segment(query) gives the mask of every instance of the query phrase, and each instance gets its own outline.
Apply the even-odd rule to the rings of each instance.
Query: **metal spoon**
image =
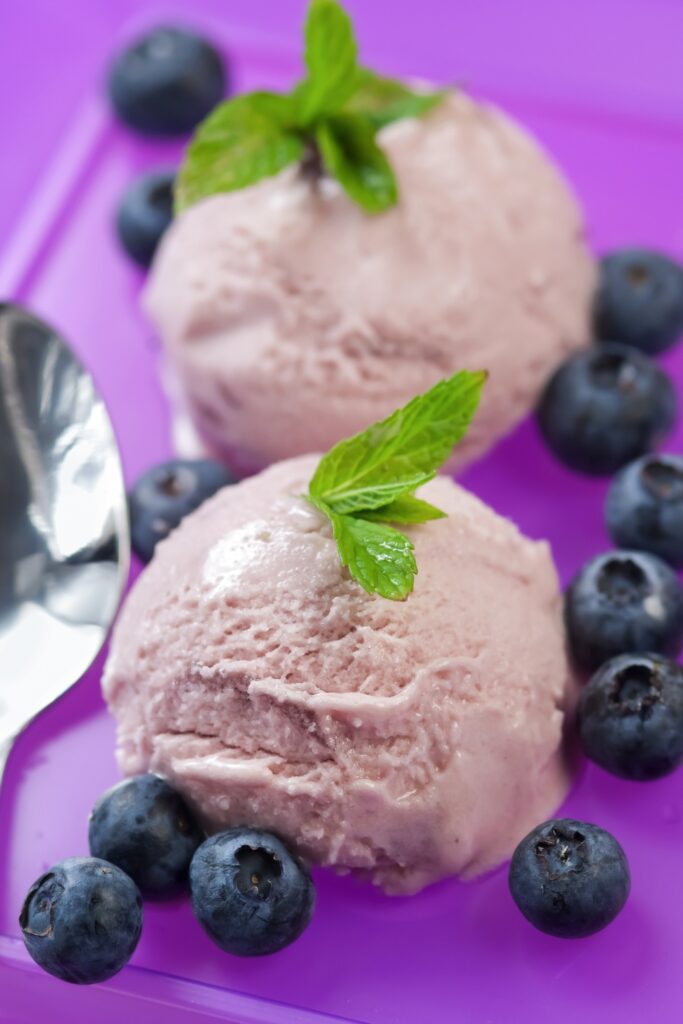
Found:
[[[92,379],[57,332],[17,305],[0,304],[0,779],[15,737],[31,720],[78,681],[99,653],[113,620],[128,575],[130,546],[126,498],[118,447],[107,411]]]

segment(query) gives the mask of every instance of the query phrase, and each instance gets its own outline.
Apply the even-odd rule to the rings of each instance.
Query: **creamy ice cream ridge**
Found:
[[[275,831],[313,862],[365,875],[390,892],[412,892],[449,874],[471,877],[499,864],[526,832],[556,809],[570,781],[561,743],[564,710],[574,702],[574,684],[565,651],[559,585],[547,545],[526,540],[514,526],[450,480],[440,476],[422,488],[419,496],[443,509],[447,518],[404,529],[413,542],[419,570],[412,595],[402,603],[366,593],[342,566],[329,521],[302,497],[316,466],[315,456],[289,460],[216,495],[164,542],[131,593],[116,628],[104,681],[105,696],[118,722],[119,761],[126,774],[150,769],[167,777],[188,798],[210,831],[245,824]]]
[[[356,204],[333,175],[313,178],[294,162],[275,175],[231,192],[213,188],[195,189],[198,173],[190,174],[194,204],[180,213],[161,244],[144,297],[144,305],[159,334],[184,404],[207,447],[238,466],[256,470],[280,459],[330,447],[341,438],[362,429],[455,369],[487,367],[491,378],[478,419],[452,463],[460,466],[481,454],[528,413],[553,369],[572,351],[587,343],[596,269],[585,243],[582,215],[568,186],[550,159],[520,126],[496,108],[476,102],[461,91],[452,91],[430,110],[383,126],[376,137],[394,174],[398,200],[374,215]],[[222,187],[235,189],[234,177]]]

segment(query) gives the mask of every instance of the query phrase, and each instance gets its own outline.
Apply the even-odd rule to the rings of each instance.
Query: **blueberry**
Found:
[[[542,932],[561,938],[580,938],[593,934],[607,926],[622,910],[630,891],[630,877],[627,859],[619,843],[611,834],[595,825],[569,819],[557,819],[539,825],[522,840],[514,852],[509,872],[509,886],[513,899],[526,919]]]
[[[160,26],[140,37],[116,57],[110,70],[108,83],[110,99],[119,117],[130,127],[144,134],[170,136],[187,133],[197,126],[223,97],[226,90],[226,74],[222,58],[210,43],[192,31],[175,26]]]
[[[663,254],[646,249],[632,248],[613,252],[603,258],[594,312],[594,331],[600,341],[618,341],[652,354],[659,353],[670,347],[683,332],[683,267]]]
[[[183,798],[164,780],[152,774],[144,774],[123,781],[106,792],[94,806],[89,823],[89,841],[91,854],[117,865],[147,894],[165,895],[174,893],[186,881],[190,862],[203,836]]]
[[[268,833],[249,829],[233,829],[207,839],[195,854],[190,869],[190,880],[194,913],[210,937],[225,951],[241,956],[257,956],[277,952],[298,938],[310,921],[314,909],[315,893],[309,872],[278,838]]]
[[[646,653],[622,655],[611,660],[601,667],[582,692],[579,707],[579,731],[582,749],[587,757],[611,773],[624,778],[638,780],[652,780],[671,773],[683,761],[683,667],[659,655]]]
[[[632,463],[622,470],[613,483],[607,496],[606,517],[609,533],[616,545],[650,551],[678,568],[683,568],[683,458],[674,455],[662,454],[646,456]]]
[[[677,402],[675,390],[669,377],[643,354],[621,345],[606,344],[573,355],[554,373],[541,397],[537,417],[541,432],[554,454],[569,467],[579,472],[597,476],[612,474],[633,459],[652,450],[664,439],[676,420]]]
[[[129,508],[133,549],[145,563],[152,558],[156,544],[178,526],[181,520],[223,487],[235,482],[234,478],[222,464],[209,459],[191,460],[175,459],[154,467],[143,474],[134,485],[129,494]]]
[[[71,858],[62,861],[37,880],[29,890],[22,908],[19,921],[25,945],[34,961],[49,973],[65,981],[80,984],[90,984],[103,981],[113,976],[127,963],[136,948],[142,928],[142,901],[135,883],[116,866],[95,858]]]
[[[594,671],[610,658],[623,653],[652,651],[674,657],[680,652],[683,641],[683,591],[673,570],[656,556],[636,551],[618,551],[604,554],[593,559],[584,566],[568,588],[565,600],[565,617],[570,648],[577,665],[589,671]]]
[[[165,171],[145,174],[132,183],[125,192],[117,213],[117,232],[123,248],[133,260],[145,268],[149,266],[162,236],[170,224],[173,216],[173,195],[174,173]]]

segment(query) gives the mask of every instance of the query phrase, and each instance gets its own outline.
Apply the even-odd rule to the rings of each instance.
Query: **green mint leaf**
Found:
[[[290,97],[270,92],[256,92],[236,97],[219,105],[199,127],[188,149],[176,183],[175,206],[178,212],[212,194],[240,189],[273,175],[300,159],[304,150],[304,142],[296,130],[294,105]]]
[[[362,511],[380,507],[401,494],[412,492],[419,485],[413,482],[417,477],[430,478],[450,456],[453,448],[464,436],[477,408],[486,376],[484,372],[461,371],[413,399],[405,406],[366,430],[337,444],[322,458],[309,485],[309,494],[336,511]]]
[[[349,196],[365,210],[370,213],[381,213],[398,202],[398,188],[393,171],[386,156],[375,141],[375,129],[366,117],[355,114],[339,114],[328,118],[320,123],[316,132],[316,139],[325,165],[330,173],[337,178]]]
[[[430,92],[421,92],[412,90],[399,80],[380,76],[367,69],[363,68],[358,71],[356,78],[357,84],[355,90],[344,105],[344,110],[366,115],[377,129],[400,119],[423,116],[436,107],[450,91],[446,89]]]
[[[375,484],[365,479],[342,487],[330,497],[326,496],[323,500],[337,513],[346,514],[383,508],[402,496],[412,492],[434,477],[435,472],[425,473],[416,471],[404,473],[395,479],[378,480]]]
[[[370,510],[366,510],[355,513],[356,517],[369,521],[391,523],[402,525],[419,524],[446,517],[446,513],[429,503],[410,494],[403,494],[384,506]]]
[[[334,536],[338,546],[342,564],[347,567],[352,577],[370,594],[376,593],[391,600],[404,600],[412,591],[417,567],[414,556],[412,543],[406,535],[390,527],[323,509],[331,520]]]
[[[385,78],[366,68],[359,68],[356,77],[356,87],[350,97],[344,104],[344,110],[357,114],[365,114],[378,129],[404,118],[419,118],[433,110],[449,93],[450,89],[438,89],[434,92],[426,92],[416,91],[394,78]]]
[[[336,0],[311,0],[304,31],[305,41],[305,62],[308,74],[306,80],[295,89],[300,120],[303,125],[309,125],[321,116],[337,112],[355,89],[357,82],[357,46],[350,17]]]
[[[423,94],[413,93],[382,109],[371,113],[367,115],[377,130],[396,121],[408,118],[416,118],[424,116],[440,104],[446,95],[446,90],[435,93]]]

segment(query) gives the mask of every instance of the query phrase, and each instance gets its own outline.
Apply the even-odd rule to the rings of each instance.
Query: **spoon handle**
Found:
[[[4,770],[16,736],[13,730],[9,734],[0,736],[0,788],[1,790]]]

